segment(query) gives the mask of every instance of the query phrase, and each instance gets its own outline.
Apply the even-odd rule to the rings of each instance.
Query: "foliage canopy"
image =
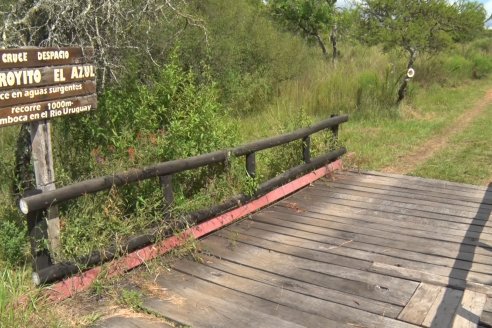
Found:
[[[325,56],[327,51],[322,38],[322,34],[333,28],[335,21],[335,6],[336,0],[328,0],[324,1],[314,0],[272,0],[268,2],[271,11],[274,17],[285,25],[289,29],[299,33],[303,36],[317,41]]]

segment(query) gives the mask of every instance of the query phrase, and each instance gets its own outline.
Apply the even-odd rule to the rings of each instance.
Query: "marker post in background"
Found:
[[[0,128],[13,125],[30,123],[30,127],[32,150],[32,159],[35,175],[37,192],[43,192],[56,189],[51,142],[50,123],[48,119],[93,111],[97,108],[96,81],[96,68],[93,63],[94,52],[92,48],[68,47],[70,48],[30,48],[0,49]],[[50,252],[43,249],[39,241],[48,238],[50,246],[50,250],[56,254],[59,249],[59,241],[60,227],[57,207],[51,207],[44,213],[37,213],[33,216],[28,218],[28,226],[31,239],[31,247],[35,250],[46,255],[40,257],[34,265],[37,269],[51,264]]]

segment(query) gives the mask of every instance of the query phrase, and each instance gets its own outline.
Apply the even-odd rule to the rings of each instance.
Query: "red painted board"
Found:
[[[53,301],[61,301],[74,295],[75,293],[87,290],[96,279],[104,272],[104,277],[111,277],[119,275],[161,255],[166,253],[170,250],[184,244],[191,238],[200,238],[238,220],[296,191],[333,172],[342,168],[342,160],[337,160],[331,164],[309,173],[283,186],[278,188],[251,202],[186,230],[181,235],[168,238],[158,243],[143,248],[111,262],[103,267],[99,266],[86,271],[66,279],[47,288],[45,294],[47,298]]]

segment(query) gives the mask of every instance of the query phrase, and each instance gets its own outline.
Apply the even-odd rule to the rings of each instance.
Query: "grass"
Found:
[[[450,145],[425,163],[415,169],[412,174],[417,176],[440,179],[457,182],[481,185],[487,185],[492,182],[492,150],[490,142],[492,138],[492,105],[489,105],[483,114],[461,133],[452,138]]]
[[[39,290],[32,285],[31,274],[31,270],[24,267],[15,269],[4,267],[0,272],[0,327],[24,328],[31,327],[35,328],[48,327],[68,327],[73,326],[64,324],[65,318],[58,317],[53,307],[48,304],[41,298]]]
[[[381,54],[379,49],[354,46],[342,51],[343,56],[337,65],[318,60],[309,59],[310,69],[303,75],[280,83],[275,96],[266,109],[231,119],[239,128],[239,136],[232,138],[236,144],[287,132],[337,113],[348,113],[351,117],[350,122],[342,126],[340,132],[341,141],[351,154],[344,161],[354,167],[376,170],[389,166],[447,128],[492,87],[492,79],[471,80],[468,71],[458,71],[455,77],[439,85],[440,77],[429,83],[413,82],[408,100],[400,107],[393,106],[399,74],[403,65],[399,58],[391,54]],[[71,258],[85,254],[144,229],[153,221],[162,225],[161,218],[163,212],[162,193],[155,181],[85,197],[70,208],[62,208],[64,258]],[[450,146],[413,171],[415,175],[476,184],[486,184],[492,177],[491,151],[488,143],[492,136],[492,115],[490,106],[488,111],[467,129],[452,139]],[[0,273],[0,327],[63,327],[82,326],[96,319],[97,315],[91,314],[78,318],[64,307],[46,305],[31,285],[30,270],[21,266],[5,266]],[[251,192],[262,180],[293,165],[301,159],[301,147],[298,143],[257,154],[259,180],[247,180],[244,173],[244,160],[231,161],[232,169],[206,183],[189,198],[190,190],[176,191],[175,216],[208,206],[239,192]],[[17,128],[0,129],[0,164],[4,174],[0,175],[0,242],[4,247],[0,249],[0,262],[5,259],[17,264],[28,258],[21,254],[26,248],[25,232],[22,228],[23,218],[18,212],[9,194],[9,184],[13,177],[13,158]],[[96,174],[93,168],[100,168],[98,175],[121,169],[116,163],[133,167],[157,161],[156,149],[174,149],[166,143],[152,142],[172,130],[159,133],[139,134],[141,143],[133,144],[135,138],[131,136],[127,140],[117,133],[113,137],[123,139],[121,158],[116,155],[111,161],[112,148],[108,148],[105,155],[97,146],[81,161],[78,147],[63,148],[66,161],[59,160],[59,165],[69,163],[74,157],[83,172],[84,162],[95,165],[84,174]],[[182,130],[175,130],[176,136],[181,138],[176,156],[191,156],[204,143],[201,137],[194,139],[187,123],[177,120]],[[141,294],[123,290],[118,305],[137,310],[141,309]],[[58,168],[58,180],[63,184],[86,176]],[[191,88],[179,104],[183,114],[189,114],[188,99],[196,99],[196,90]],[[173,257],[196,252],[195,240],[190,240],[185,247],[173,253]],[[106,283],[103,279],[94,286],[94,294],[108,294]],[[20,311],[15,301],[22,295],[28,295],[28,303]],[[434,74],[432,64],[416,71],[430,75]],[[327,149],[323,142],[313,142],[313,147],[320,151]],[[136,119],[147,122],[147,113],[143,111]],[[218,140],[234,132],[221,130]],[[193,116],[194,120],[203,119],[203,113],[198,111]],[[123,121],[127,120],[127,108],[121,109]],[[186,174],[175,176],[178,181],[186,181]],[[189,144],[189,153],[182,153],[185,144]],[[203,94],[204,101],[210,99],[211,94]],[[455,65],[462,60],[450,57]],[[187,188],[186,183],[180,183],[177,188]],[[210,116],[210,122],[217,122],[216,116]],[[196,127],[208,126],[197,122]],[[120,97],[115,97],[115,102],[120,103]],[[146,96],[155,94],[153,89]],[[320,135],[318,140],[327,139]],[[199,102],[197,108],[203,107]]]
[[[340,132],[341,142],[352,153],[346,161],[352,166],[367,169],[376,170],[389,166],[394,163],[402,156],[410,152],[418,147],[431,137],[437,136],[445,129],[450,126],[457,117],[473,106],[492,85],[491,78],[482,80],[468,80],[460,85],[452,87],[442,87],[436,84],[425,88],[415,88],[411,91],[414,95],[411,100],[400,107],[386,110],[378,115],[367,115],[353,110],[348,110],[350,121],[342,126]],[[242,140],[247,141],[272,135],[272,130],[278,133],[286,132],[284,128],[299,120],[299,114],[301,110],[307,113],[309,117],[306,121],[316,121],[327,118],[332,113],[339,113],[332,109],[319,110],[320,107],[307,107],[284,106],[284,101],[292,104],[305,102],[309,104],[313,97],[317,97],[307,89],[303,91],[296,88],[298,81],[293,81],[283,92],[275,103],[263,112],[245,118],[240,121],[240,133]],[[346,68],[341,67],[335,74],[347,74]],[[311,81],[313,85],[324,82],[319,82]]]
[[[431,137],[437,136],[445,129],[450,126],[457,117],[468,109],[472,107],[474,103],[484,95],[485,91],[491,87],[491,79],[471,82],[461,86],[452,88],[443,88],[436,86],[425,90],[421,90],[418,98],[412,103],[405,105],[401,108],[401,118],[397,119],[386,118],[378,119],[355,119],[342,127],[340,134],[344,143],[351,153],[355,154],[353,162],[355,166],[366,169],[377,170],[389,166],[402,156],[417,148]]]

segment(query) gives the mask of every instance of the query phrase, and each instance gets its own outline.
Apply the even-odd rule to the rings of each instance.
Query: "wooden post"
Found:
[[[251,178],[255,178],[256,176],[256,154],[257,153],[253,152],[246,155],[246,169],[248,174]]]
[[[311,140],[310,136],[307,136],[302,139],[302,144],[303,160],[305,163],[309,163],[311,160],[310,147],[311,149]]]
[[[166,207],[165,218],[170,220],[171,216],[171,209],[174,202],[174,198],[172,182],[172,175],[166,175],[164,176],[160,176],[159,178],[162,190],[163,190],[164,196],[164,203]]]
[[[36,181],[36,187],[43,192],[55,190],[56,189],[51,142],[50,127],[50,123],[47,121],[39,121],[31,123],[32,158]],[[60,232],[60,222],[58,216],[58,208],[54,206],[47,209],[45,218],[47,225],[47,234],[52,256],[58,253],[60,246],[60,242],[59,238]]]

